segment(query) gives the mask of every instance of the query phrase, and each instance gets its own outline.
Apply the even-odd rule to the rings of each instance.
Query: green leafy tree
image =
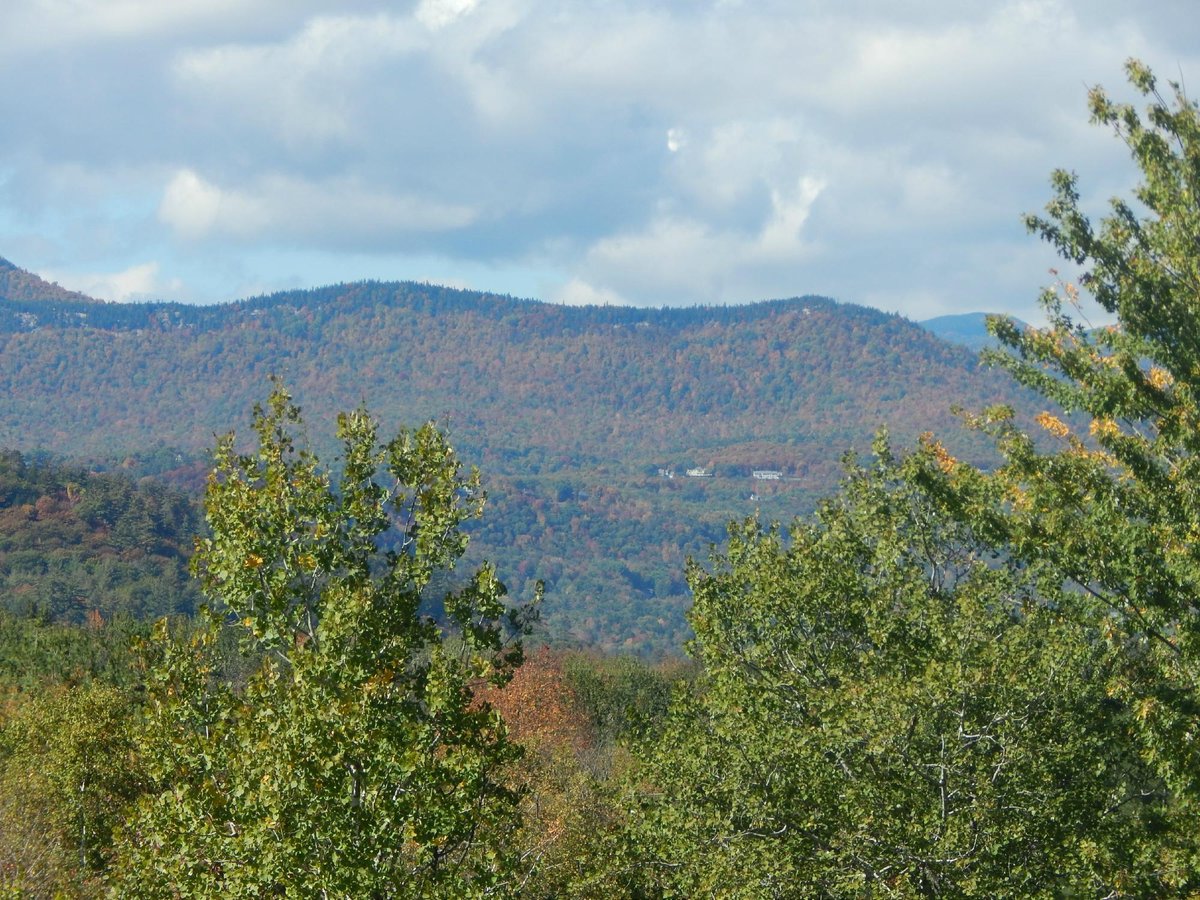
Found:
[[[374,421],[362,410],[339,417],[338,434],[344,448],[343,471],[336,489],[314,455],[295,445],[300,412],[277,384],[266,407],[255,408],[256,454],[239,455],[232,434],[219,442],[205,506],[212,536],[199,542],[194,566],[213,605],[207,625],[187,640],[175,640],[163,622],[149,648],[154,657],[148,673],[151,707],[144,749],[155,785],[123,832],[113,881],[120,896],[232,897],[276,895],[347,897],[489,896],[507,893],[512,862],[503,838],[515,822],[517,798],[501,781],[501,768],[519,755],[496,713],[472,701],[472,682],[504,679],[520,655],[507,626],[519,624],[492,569],[484,565],[442,603],[452,636],[419,612],[434,576],[454,568],[468,541],[459,526],[482,511],[478,474],[465,477],[445,436],[429,424],[379,445]],[[224,628],[238,632],[242,657],[258,661],[238,691],[220,678],[215,647]],[[394,529],[394,549],[383,552],[380,543]]]
[[[51,688],[23,698],[0,728],[0,895],[6,887],[30,896],[97,895],[100,875],[106,866],[114,830],[141,789],[141,777],[131,762],[134,726],[133,707],[127,694],[113,687],[95,681],[84,686]]]
[[[931,437],[899,463],[881,446],[878,466],[854,469],[840,494],[786,536],[751,523],[733,529],[728,555],[715,558],[711,572],[692,568],[694,651],[705,665],[707,691],[678,701],[662,739],[649,745],[624,865],[651,873],[639,887],[647,895],[1191,896],[1200,885],[1198,846],[1200,695],[1200,158],[1200,110],[1175,84],[1164,98],[1148,68],[1131,61],[1129,79],[1150,104],[1144,114],[1096,89],[1090,99],[1093,121],[1113,128],[1128,145],[1144,179],[1130,201],[1118,199],[1096,227],[1084,216],[1075,176],[1058,171],[1047,213],[1027,219],[1081,274],[1043,296],[1050,327],[1024,330],[1006,319],[991,324],[1007,350],[992,357],[1061,408],[1037,417],[1044,435],[1024,434],[1006,408],[991,409],[971,421],[996,440],[1003,464],[988,473],[958,461]],[[1076,320],[1085,294],[1117,323],[1099,330]]]
[[[1108,699],[1099,673],[1103,659],[1102,623],[1067,618],[1047,600],[1028,570],[996,556],[986,538],[946,515],[914,482],[942,461],[933,445],[898,463],[881,440],[874,468],[853,467],[839,495],[785,535],[751,520],[731,528],[728,553],[714,557],[711,570],[692,565],[694,653],[705,666],[704,691],[678,698],[662,736],[641,749],[646,765],[637,777],[640,807],[631,822],[632,868],[647,874],[639,890],[650,896],[1025,896],[1151,888],[1139,837],[1160,817],[1162,792],[1125,734],[1129,712]]]
[[[1131,60],[1126,67],[1132,86],[1149,102],[1144,114],[1096,89],[1089,96],[1093,122],[1110,127],[1127,145],[1143,177],[1131,200],[1113,199],[1110,213],[1093,226],[1082,210],[1076,176],[1059,171],[1053,177],[1055,195],[1043,216],[1030,216],[1027,223],[1080,272],[1077,284],[1063,283],[1043,296],[1049,327],[1025,332],[1006,319],[990,323],[1008,351],[992,358],[1072,414],[1064,419],[1048,412],[1039,418],[1046,435],[1037,442],[1015,428],[1004,410],[980,418],[979,425],[995,434],[1006,464],[988,477],[965,468],[940,489],[962,516],[989,517],[1008,552],[1074,588],[1070,598],[1074,610],[1103,609],[1108,630],[1108,691],[1136,713],[1132,722],[1144,753],[1167,783],[1184,832],[1195,835],[1200,811],[1200,760],[1195,735],[1200,732],[1200,501],[1200,108],[1174,83],[1165,97],[1149,69]],[[1159,860],[1164,873],[1179,887],[1200,887],[1200,851],[1189,838]],[[1086,296],[1117,323],[1093,330],[1079,314]],[[1001,509],[982,507],[971,499],[982,490],[1003,491],[1009,501]]]
[[[610,656],[576,653],[567,656],[564,661],[564,675],[578,705],[586,714],[599,743],[610,744],[640,728],[653,728],[662,721],[669,704],[673,679],[686,676],[686,666],[680,665],[653,667],[641,659],[623,655]]]

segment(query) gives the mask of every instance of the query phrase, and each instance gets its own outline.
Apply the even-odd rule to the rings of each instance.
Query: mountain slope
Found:
[[[365,402],[387,428],[432,417],[447,426],[466,461],[479,464],[489,481],[492,509],[475,535],[477,552],[496,558],[515,593],[528,595],[539,576],[549,583],[546,617],[552,631],[584,641],[643,648],[678,644],[687,597],[681,577],[685,554],[703,555],[729,519],[755,512],[783,521],[805,511],[837,481],[843,451],[867,446],[875,430],[886,423],[901,446],[926,429],[946,435],[952,451],[977,461],[986,459],[986,445],[960,430],[950,405],[978,408],[1014,396],[1006,377],[979,369],[974,356],[899,317],[812,297],[733,307],[658,310],[559,306],[418,284],[362,283],[280,294],[216,307],[58,302],[0,320],[0,447],[44,448],[79,457],[119,454],[162,444],[193,452],[213,445],[214,433],[245,426],[251,406],[268,392],[267,375],[280,373],[306,411],[316,449],[328,455],[335,412]],[[777,471],[778,480],[756,481],[751,470]],[[684,478],[692,467],[711,469],[712,478]]]
[[[813,440],[845,444],[889,421],[911,434],[919,417],[923,428],[951,424],[946,408],[955,401],[974,406],[996,395],[1001,379],[978,371],[973,357],[900,318],[815,297],[738,307],[655,310],[563,307],[419,285],[367,283],[285,294],[221,307],[109,304],[91,309],[68,303],[47,307],[35,323],[12,323],[0,337],[0,444],[49,446],[78,455],[134,448],[159,439],[190,450],[207,446],[264,393],[267,373],[281,373],[314,415],[323,418],[364,399],[384,417],[445,419],[462,442],[508,470],[507,460],[543,454],[548,465],[612,459],[645,464],[692,452],[714,453],[736,465],[727,448],[760,442],[789,444]]]
[[[125,615],[142,618],[194,611],[200,600],[200,589],[188,576],[187,565],[193,537],[200,525],[196,504],[187,495],[151,480],[138,484],[119,473],[98,474],[4,450],[0,452],[0,613],[14,613],[39,619],[79,623],[97,615],[95,622]]]
[[[78,303],[96,303],[100,302],[81,293],[67,290],[56,283],[47,282],[38,276],[19,267],[0,256],[0,300],[17,301],[44,301]]]

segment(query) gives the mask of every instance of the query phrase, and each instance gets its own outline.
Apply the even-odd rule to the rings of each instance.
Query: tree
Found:
[[[150,716],[143,742],[154,786],[123,833],[113,880],[122,896],[492,896],[506,893],[512,860],[503,838],[515,822],[517,797],[500,780],[501,767],[519,756],[496,713],[471,701],[473,682],[505,679],[520,655],[505,626],[519,626],[520,615],[504,607],[504,587],[486,564],[443,599],[451,636],[420,611],[434,580],[452,570],[467,546],[461,523],[480,514],[483,502],[477,472],[465,477],[445,436],[429,424],[379,445],[376,425],[363,410],[339,416],[338,435],[344,446],[343,472],[335,490],[315,456],[295,444],[300,412],[277,383],[267,405],[255,409],[256,454],[237,454],[232,433],[218,443],[205,506],[212,536],[198,542],[194,567],[213,606],[203,626],[185,641],[161,623],[149,649]],[[239,689],[222,680],[215,649],[222,630],[234,630],[252,672]]]
[[[94,895],[109,854],[114,829],[141,788],[138,770],[130,764],[133,725],[132,704],[125,692],[96,681],[76,687],[58,686],[25,695],[0,727],[0,896],[7,887],[28,896]]]
[[[1150,102],[1143,118],[1132,105],[1117,103],[1098,87],[1089,95],[1093,122],[1110,127],[1127,145],[1143,176],[1132,200],[1113,199],[1110,213],[1094,227],[1082,211],[1076,176],[1060,171],[1053,176],[1055,195],[1043,216],[1029,216],[1026,223],[1081,272],[1077,284],[1064,283],[1042,296],[1050,327],[1024,332],[1002,318],[990,324],[1008,351],[993,357],[1022,383],[1034,386],[1070,414],[1066,421],[1047,411],[1039,421],[1056,447],[1048,450],[1017,430],[1004,410],[982,417],[977,424],[995,434],[1005,465],[989,476],[965,471],[949,497],[966,513],[972,508],[962,501],[986,481],[1010,498],[1005,508],[988,511],[1010,552],[1070,586],[1073,608],[1096,607],[1105,611],[1110,653],[1106,662],[1109,693],[1137,712],[1132,724],[1144,754],[1171,789],[1171,802],[1184,834],[1194,835],[1200,815],[1200,758],[1194,737],[1200,730],[1200,515],[1200,108],[1173,82],[1167,100],[1149,69],[1131,59],[1126,69],[1133,87]],[[1200,849],[1188,835],[1172,848],[1164,839],[1160,865],[1173,885],[1200,886]],[[1080,307],[1081,294],[1089,297],[1117,323],[1095,330],[1072,317],[1067,307]]]
[[[522,827],[511,835],[515,846],[520,848],[522,874],[519,893],[522,898],[606,898],[621,895],[612,885],[593,878],[593,857],[607,832],[615,830],[616,817],[607,785],[594,776],[588,764],[596,759],[595,734],[565,673],[562,656],[544,648],[526,660],[510,682],[500,690],[489,691],[485,696],[503,715],[512,735],[527,749],[524,758],[511,769],[510,779],[523,788]]]
[[[640,806],[630,828],[638,865],[651,875],[643,890],[650,896],[1032,896],[1074,890],[1103,893],[1120,884],[1145,887],[1142,834],[1160,815],[1158,782],[1123,735],[1129,711],[1109,700],[1098,674],[1103,659],[1100,623],[1066,618],[1018,563],[1000,558],[975,530],[948,517],[913,482],[940,458],[934,444],[898,462],[882,440],[874,467],[852,466],[840,494],[825,504],[812,522],[797,522],[786,535],[751,520],[731,527],[728,552],[713,557],[711,570],[692,565],[694,652],[705,667],[704,691],[678,698],[662,736],[641,749],[646,767],[638,774]]]
[[[1176,84],[1165,99],[1148,69],[1130,61],[1129,80],[1150,103],[1145,117],[1096,88],[1089,99],[1094,122],[1112,127],[1128,145],[1144,179],[1131,201],[1118,200],[1096,228],[1083,213],[1075,176],[1057,171],[1048,212],[1027,222],[1082,273],[1043,296],[1049,328],[1022,330],[1009,319],[990,324],[1008,350],[991,357],[1059,407],[1037,417],[1045,435],[1030,437],[1002,407],[969,419],[996,440],[1003,464],[986,472],[953,459],[932,436],[901,462],[883,445],[874,468],[853,467],[841,493],[787,535],[749,523],[733,528],[728,554],[715,556],[711,572],[692,567],[694,652],[706,666],[707,691],[678,701],[663,738],[643,748],[645,792],[630,827],[633,858],[650,869],[647,894],[830,895],[1187,895],[1200,887],[1200,750],[1200,345],[1200,111]],[[1095,330],[1067,312],[1088,294],[1117,324]]]

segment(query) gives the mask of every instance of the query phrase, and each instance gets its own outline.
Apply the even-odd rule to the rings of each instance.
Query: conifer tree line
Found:
[[[428,424],[384,440],[365,409],[338,418],[342,455],[333,472],[306,447],[301,414],[280,382],[254,414],[255,448],[243,453],[232,434],[218,444],[205,504],[210,535],[198,543],[192,566],[207,601],[198,616],[139,628],[66,632],[7,614],[0,622],[0,646],[21,646],[30,671],[6,679],[0,718],[0,896],[235,897],[1188,897],[1200,892],[1200,206],[1200,107],[1134,60],[1126,70],[1146,109],[1091,91],[1091,118],[1126,142],[1141,183],[1095,224],[1084,215],[1075,175],[1055,172],[1052,201],[1026,224],[1078,271],[1042,295],[1048,327],[1028,330],[1000,318],[989,326],[1005,347],[990,359],[1048,400],[1035,435],[1018,428],[1008,408],[969,411],[965,423],[994,442],[1000,462],[987,470],[957,460],[933,433],[904,448],[880,433],[868,458],[847,458],[843,486],[810,517],[784,527],[751,519],[730,524],[727,543],[688,567],[692,664],[672,667],[520,647],[532,611],[511,605],[493,568],[461,572],[465,523],[484,512],[478,473],[463,471],[445,434]],[[72,648],[80,641],[135,661],[136,671]],[[1093,329],[1082,314],[1088,298],[1112,324]]]

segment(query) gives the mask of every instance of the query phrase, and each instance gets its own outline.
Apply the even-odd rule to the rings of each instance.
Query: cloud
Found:
[[[177,279],[162,280],[159,274],[160,266],[156,261],[134,265],[121,271],[101,273],[46,273],[43,277],[56,281],[68,288],[98,299],[121,302],[129,302],[161,299],[179,294],[183,289],[182,282]]]
[[[764,277],[769,281],[784,272],[792,274],[821,252],[819,245],[805,234],[805,224],[825,185],[818,177],[802,176],[790,188],[771,191],[769,214],[757,230],[749,233],[717,228],[701,220],[683,217],[661,216],[644,229],[603,239],[589,248],[582,267],[589,281],[577,283],[578,294],[623,298],[641,305],[743,302],[750,299],[763,299]]]
[[[802,258],[806,252],[802,231],[812,206],[824,188],[824,182],[818,178],[802,176],[791,191],[773,190],[771,194],[772,214],[759,235],[756,244],[757,256],[768,259]]]
[[[428,28],[434,31],[442,29],[468,14],[477,6],[478,0],[420,0],[414,14],[415,18]]]
[[[369,140],[380,124],[369,121],[369,101],[374,95],[372,79],[421,49],[424,39],[408,20],[381,13],[367,16],[321,16],[308,20],[301,29],[282,41],[234,43],[184,50],[171,63],[171,77],[192,109],[204,120],[222,122],[227,127],[297,147],[309,142]]]
[[[318,5],[314,0],[292,0],[286,4],[273,0],[76,0],[7,0],[0,8],[0,34],[20,36],[8,48],[17,56],[35,55],[60,48],[96,47],[99,43],[127,44],[182,37],[194,42],[213,35],[235,34],[277,25]]]
[[[476,214],[471,208],[416,196],[384,193],[353,178],[339,178],[316,183],[282,175],[270,175],[245,188],[223,189],[188,169],[177,172],[164,189],[157,216],[182,238],[194,241],[209,238],[245,240],[328,242],[333,234],[351,246],[365,242],[380,245],[409,235],[458,229],[470,225]]]
[[[553,289],[549,299],[559,303],[575,306],[592,305],[602,306],[621,305],[628,305],[627,301],[614,291],[596,287],[579,278],[573,278],[564,284]]]
[[[218,188],[202,179],[193,170],[185,169],[176,173],[167,186],[159,210],[159,218],[186,239],[199,239],[209,234],[216,224],[221,211],[222,193]]]
[[[1120,67],[1126,55],[1142,55],[1166,77],[1200,71],[1200,20],[1184,0],[1150,0],[1135,6],[1115,0],[1004,0],[994,3],[767,0],[707,4],[507,0],[416,0],[401,6],[376,0],[13,0],[0,6],[0,117],[13,124],[0,145],[0,246],[46,247],[41,265],[119,272],[148,257],[204,296],[226,296],[237,285],[346,272],[370,258],[435,260],[438,272],[472,271],[471,283],[501,291],[548,283],[563,302],[719,303],[817,291],[903,309],[1010,306],[1034,297],[1054,254],[1023,276],[1020,213],[1041,207],[1053,166],[1078,167],[1089,204],[1129,188],[1130,166],[1120,144],[1086,124],[1085,87],[1100,80],[1124,97]],[[288,272],[255,271],[286,254]]]

